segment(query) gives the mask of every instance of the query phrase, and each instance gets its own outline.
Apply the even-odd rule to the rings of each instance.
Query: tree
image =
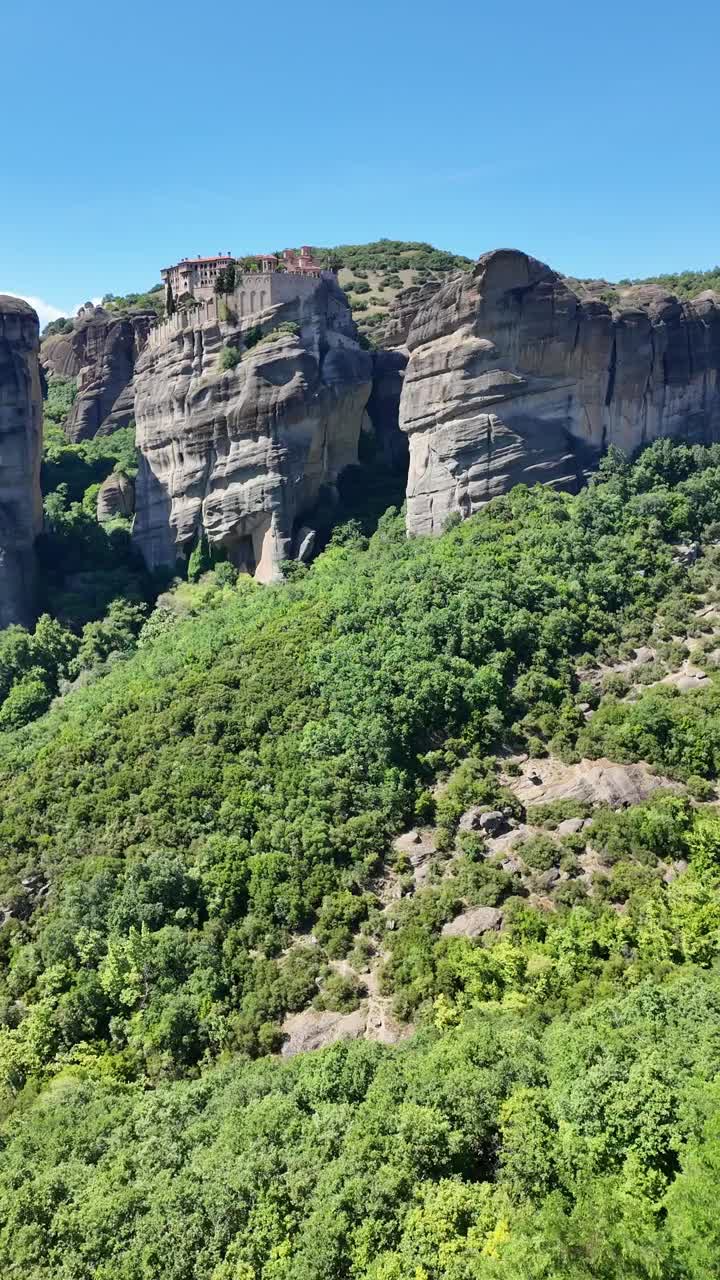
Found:
[[[189,558],[187,575],[190,582],[197,582],[212,566],[212,559],[207,536],[202,530]]]

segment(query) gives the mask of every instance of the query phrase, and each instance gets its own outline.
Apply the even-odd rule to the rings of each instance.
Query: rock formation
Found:
[[[42,402],[38,356],[39,344],[39,318],[29,305],[17,298],[0,295],[0,629],[16,622],[28,624],[32,621],[34,586],[34,539],[42,524],[42,505],[39,476],[42,445]]]
[[[294,525],[317,499],[321,486],[333,487],[340,472],[355,460],[363,412],[369,396],[372,367],[370,355],[360,349],[345,296],[333,281],[320,280],[310,295],[269,308],[259,316],[210,322],[181,316],[151,337],[138,363],[135,379],[135,411],[141,462],[137,481],[134,537],[150,567],[174,566],[203,534],[212,545],[225,547],[232,562],[264,582],[278,577],[280,563],[292,555]],[[246,340],[259,323],[266,338],[247,349]],[[223,367],[230,362],[223,351],[233,352],[236,367]]]
[[[134,513],[134,483],[121,472],[112,472],[100,486],[97,496],[96,510],[98,522],[103,522],[118,516],[129,517]]]
[[[412,319],[406,340],[410,354],[400,405],[400,426],[410,439],[410,464],[407,493],[408,533],[439,533],[451,513],[468,516],[494,496],[521,482],[576,488],[607,446],[614,444],[628,452],[660,436],[675,436],[702,443],[720,438],[720,297],[709,293],[685,303],[658,287],[617,289],[619,303],[612,308],[588,291],[576,290],[544,264],[515,250],[499,250],[482,256],[471,273],[453,279],[428,298]]]
[[[442,281],[437,281],[429,281],[422,285],[412,286],[399,292],[392,303],[388,312],[386,322],[381,335],[383,348],[404,348],[417,313],[442,288]]]
[[[79,313],[71,332],[51,336],[43,341],[41,359],[46,372],[66,378],[77,378],[78,392],[66,424],[66,434],[72,442],[108,434],[134,420],[134,400],[132,382],[136,360],[145,343],[150,328],[156,318],[153,311],[117,315],[88,303]]]

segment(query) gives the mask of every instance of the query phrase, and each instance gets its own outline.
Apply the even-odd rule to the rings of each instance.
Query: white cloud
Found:
[[[11,291],[6,291],[11,296],[18,297],[30,304],[36,311],[39,318],[41,330],[51,321],[65,317],[70,318],[74,317],[79,309],[85,303],[78,303],[69,308],[60,308],[36,296],[15,294]],[[89,299],[94,305],[99,305],[102,300],[100,296]]]
[[[10,296],[18,297],[30,304],[35,309],[38,314],[41,329],[52,320],[56,320],[67,314],[67,313],[42,299],[34,296],[10,293]]]

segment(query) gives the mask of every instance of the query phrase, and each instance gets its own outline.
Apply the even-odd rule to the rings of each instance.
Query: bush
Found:
[[[532,870],[545,871],[558,865],[561,856],[559,847],[549,836],[537,835],[515,845],[515,851]]]
[[[352,1012],[359,1007],[361,990],[356,980],[349,976],[341,973],[331,972],[323,983],[320,993],[315,997],[313,1004],[316,1009],[344,1013]]]
[[[241,354],[239,350],[233,346],[225,345],[221,351],[218,364],[221,371],[230,371],[236,368],[239,363],[241,358]]]

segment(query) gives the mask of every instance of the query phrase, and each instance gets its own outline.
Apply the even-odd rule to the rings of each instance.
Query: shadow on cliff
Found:
[[[390,507],[401,508],[404,502],[407,482],[407,458],[400,458],[389,464],[381,446],[374,435],[363,432],[360,439],[358,463],[347,467],[339,476],[336,493],[327,487],[322,490],[314,508],[303,515],[301,523],[310,525],[317,530],[316,548],[319,552],[326,546],[336,528],[351,521],[358,523],[363,534],[370,536],[375,530],[381,517]]]

